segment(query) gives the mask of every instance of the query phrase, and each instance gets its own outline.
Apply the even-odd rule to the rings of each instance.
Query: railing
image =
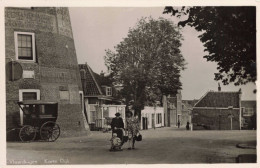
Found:
[[[88,107],[89,114],[90,116],[89,118],[94,115],[92,112],[95,112],[95,118],[97,118],[93,121],[91,122],[95,122],[95,126],[97,129],[106,128],[110,128],[110,124],[112,120],[115,116],[116,111],[117,112],[121,113],[121,117],[122,117],[124,124],[125,122],[125,105],[106,105],[98,106],[95,104],[89,104]]]
[[[96,128],[103,128],[105,125],[105,119],[96,119],[96,120],[95,124],[96,122]]]

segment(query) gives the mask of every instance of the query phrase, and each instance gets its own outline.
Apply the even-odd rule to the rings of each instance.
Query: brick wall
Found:
[[[227,116],[230,114],[231,114],[235,117],[232,118],[232,129],[234,130],[238,130],[240,129],[239,114],[239,109],[197,109],[193,109],[193,115],[192,119],[193,127],[194,130],[206,129],[215,130],[230,130],[231,128],[231,122],[229,117]]]
[[[82,89],[76,54],[70,21],[69,12],[67,8],[5,8],[5,28],[6,34],[5,38],[6,44],[6,58],[11,58],[16,60],[15,53],[15,40],[14,33],[15,31],[35,33],[36,61],[35,63],[27,63],[17,60],[22,66],[24,70],[33,70],[35,75],[34,79],[21,79],[17,81],[6,81],[6,111],[7,129],[19,126],[19,109],[16,103],[19,99],[19,89],[40,89],[40,100],[55,101],[59,103],[58,118],[57,122],[60,126],[62,131],[60,136],[73,136],[87,133],[87,131],[84,127],[83,115],[81,109],[79,93]],[[60,100],[60,88],[66,88],[69,93],[69,100]],[[10,59],[6,59],[6,63],[10,61]]]

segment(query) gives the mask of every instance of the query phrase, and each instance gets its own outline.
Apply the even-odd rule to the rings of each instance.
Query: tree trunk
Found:
[[[138,116],[139,123],[141,123],[141,110],[140,109],[136,109],[135,112],[134,116],[135,115],[139,115]]]

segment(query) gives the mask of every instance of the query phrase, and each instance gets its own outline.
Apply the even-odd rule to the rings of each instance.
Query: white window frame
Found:
[[[15,44],[15,50],[16,60],[24,62],[32,63],[30,62],[36,62],[36,58],[35,47],[35,33],[27,32],[14,32]],[[32,54],[33,58],[34,59],[30,60],[19,59],[18,54],[18,36],[19,34],[30,35],[32,36]]]
[[[247,117],[255,115],[254,114],[254,109],[252,108],[244,108],[243,115],[243,116],[247,116]],[[250,110],[250,114],[249,112]]]
[[[108,96],[112,96],[112,88],[110,87],[106,87],[106,95]],[[108,93],[110,92],[110,94]],[[110,91],[109,90],[110,88]]]
[[[33,92],[36,93],[36,99],[39,100],[40,100],[40,90],[38,89],[19,89],[19,101],[23,101],[23,93],[29,92]],[[22,126],[23,124],[23,112],[20,108],[20,122]]]

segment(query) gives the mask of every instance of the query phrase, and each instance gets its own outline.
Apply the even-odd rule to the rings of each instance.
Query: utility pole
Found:
[[[228,118],[230,118],[231,128],[232,131],[233,129],[232,124],[233,126],[232,121],[233,116],[234,117],[231,113],[230,115],[229,113]]]

